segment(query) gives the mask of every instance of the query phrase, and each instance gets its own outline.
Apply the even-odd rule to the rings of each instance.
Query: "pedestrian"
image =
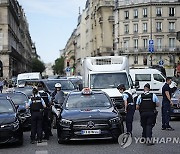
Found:
[[[152,136],[152,131],[154,124],[155,126],[155,121],[157,114],[156,107],[160,106],[159,105],[159,101],[156,95],[152,93],[148,92],[150,91],[150,86],[148,83],[144,85],[144,93],[140,94],[137,99],[136,104],[136,109],[139,110],[140,114],[140,118],[142,129],[143,127],[142,138],[147,142],[144,142],[148,145],[152,145],[155,143],[151,142]]]
[[[29,101],[26,106],[28,109],[30,106],[31,118],[31,143],[34,144],[35,142],[35,138],[37,133],[37,137],[38,143],[41,143],[42,141],[42,128],[43,112],[43,108],[46,108],[46,105],[44,101],[40,96],[38,92],[38,90],[39,89],[35,88],[34,87],[32,91],[33,95],[29,100]]]
[[[124,85],[125,84],[121,84],[119,85],[118,85],[117,89],[118,89],[121,94],[122,92],[125,107],[126,119],[126,125],[127,133],[130,133],[132,136],[132,126],[135,109],[135,106],[132,95],[128,92],[125,91],[126,89]]]
[[[3,84],[4,86],[3,81],[0,80],[0,90],[1,94],[3,90]]]
[[[166,80],[166,82],[162,88],[162,111],[161,109],[162,113],[162,130],[168,130],[173,131],[174,129],[169,125],[171,110],[171,106],[173,106],[173,102],[171,101],[171,97],[172,93],[171,88],[168,86],[170,85],[172,81],[170,77],[167,77]]]
[[[42,84],[40,84],[42,83],[38,84],[38,91],[41,97],[44,101],[46,105],[46,108],[44,109],[43,116],[43,129],[44,135],[43,139],[49,140],[49,137],[51,133],[51,125],[50,118],[51,106],[51,102],[50,104],[51,100],[50,95],[46,92],[45,92]]]

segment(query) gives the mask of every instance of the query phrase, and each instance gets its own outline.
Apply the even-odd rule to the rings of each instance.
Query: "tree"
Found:
[[[64,74],[64,57],[60,57],[62,58],[58,58],[55,60],[55,64],[52,66],[52,70],[53,69],[55,74],[60,74],[58,75]]]
[[[45,65],[44,62],[43,62],[36,58],[32,58],[32,72],[38,72],[42,73],[45,69]]]

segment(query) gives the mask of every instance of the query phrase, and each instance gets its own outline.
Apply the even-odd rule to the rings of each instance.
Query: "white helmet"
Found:
[[[61,84],[60,83],[56,83],[55,86],[55,88],[61,88]]]

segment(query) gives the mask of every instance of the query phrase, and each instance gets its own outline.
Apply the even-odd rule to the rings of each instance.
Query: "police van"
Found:
[[[151,92],[158,93],[156,94],[161,94],[162,92],[162,88],[166,81],[166,78],[159,70],[151,68],[134,68],[132,69],[131,67],[130,72],[130,74],[133,81],[134,82],[139,82],[139,86],[141,86],[137,89],[137,93],[142,93],[144,90],[144,85],[147,83],[149,83],[151,88]],[[176,87],[176,83],[172,81],[171,85],[170,86],[171,88]]]

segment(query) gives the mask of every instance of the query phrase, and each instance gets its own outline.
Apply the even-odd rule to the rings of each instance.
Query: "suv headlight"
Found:
[[[72,121],[65,119],[61,119],[60,121],[60,125],[65,126],[70,126],[72,123]]]
[[[120,117],[116,117],[114,118],[113,118],[109,120],[110,124],[115,124],[120,123]]]

